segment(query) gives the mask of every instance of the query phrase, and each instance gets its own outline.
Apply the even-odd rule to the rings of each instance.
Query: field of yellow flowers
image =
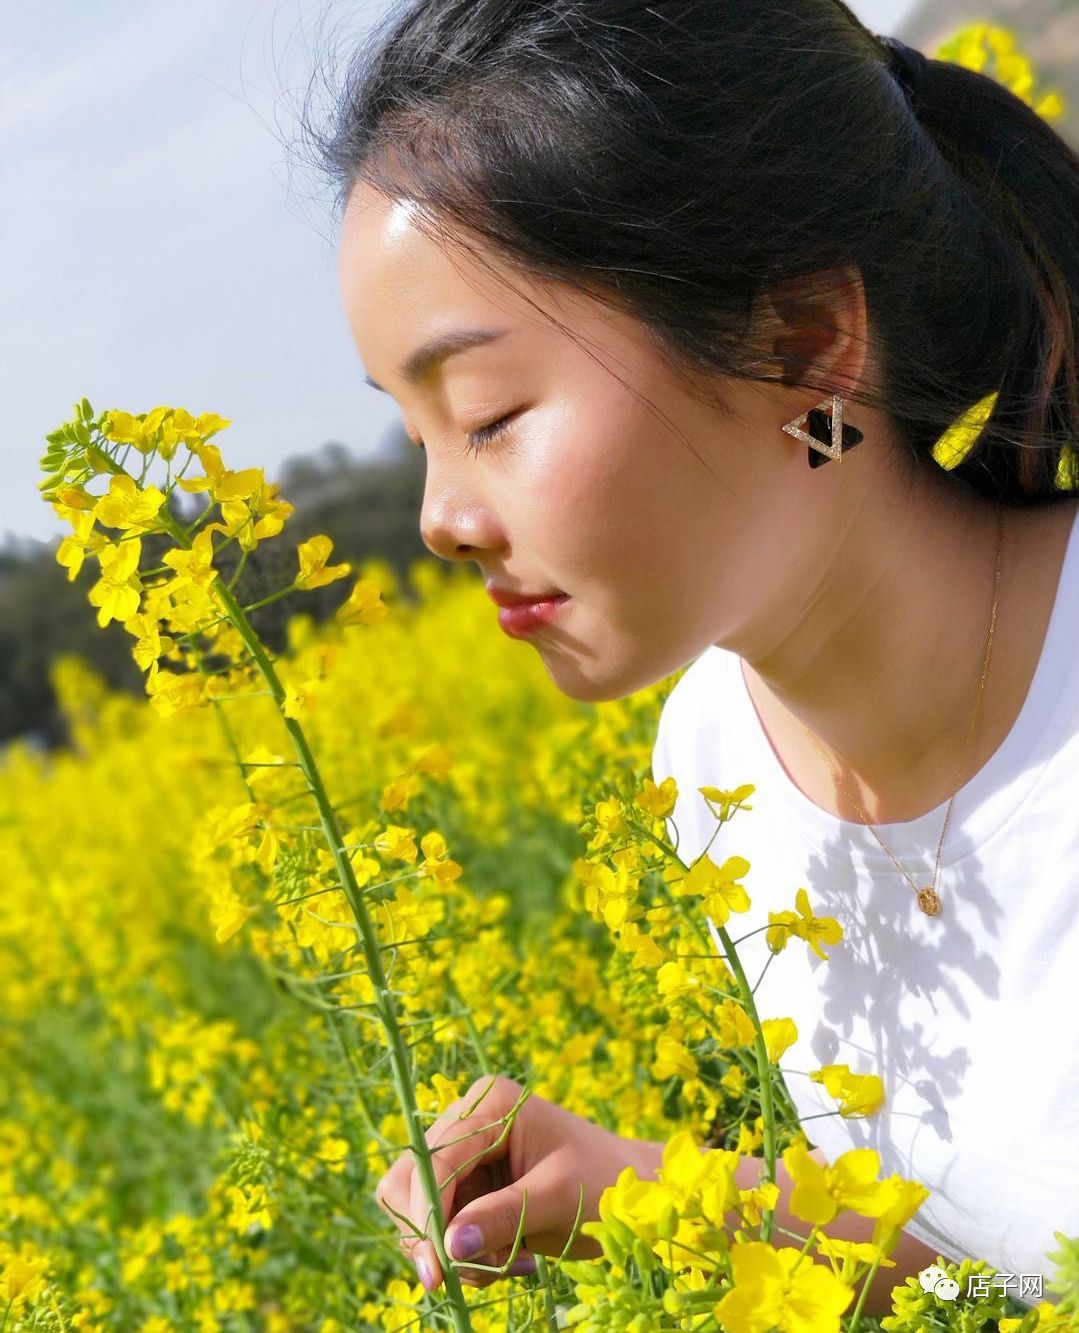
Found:
[[[146,700],[112,693],[77,659],[58,660],[52,678],[73,736],[70,750],[48,755],[15,743],[0,766],[0,854],[6,872],[0,942],[0,1332],[342,1333],[346,1330],[557,1330],[704,1333],[1079,1329],[1079,1243],[1061,1236],[1059,1303],[1026,1310],[993,1286],[986,1296],[942,1307],[912,1279],[895,1290],[890,1318],[864,1317],[865,1276],[887,1282],[888,1253],[927,1192],[916,1181],[880,1177],[876,1153],[858,1149],[824,1169],[812,1161],[776,1065],[795,1035],[797,1015],[762,1019],[736,953],[736,916],[748,908],[744,859],[682,861],[668,839],[674,783],[653,784],[648,767],[659,709],[674,678],[617,703],[580,706],[554,689],[536,656],[501,635],[475,578],[422,561],[402,588],[386,567],[335,561],[328,537],[301,542],[293,582],[255,604],[244,601],[247,557],[282,532],[292,509],[257,468],[233,471],[213,441],[229,422],[177,408],[96,413],[85,398],[48,440],[42,494],[72,529],[56,554],[71,578],[90,560],[99,624],[122,623],[145,678]],[[618,1134],[667,1143],[658,1180],[642,1181],[627,1167],[584,1229],[602,1244],[600,1259],[539,1258],[537,1275],[467,1291],[446,1256],[437,1167],[423,1129],[489,1074],[501,1074]],[[446,1282],[431,1295],[421,1288],[373,1191],[391,1161],[413,1152]],[[842,932],[791,886],[791,910],[771,914],[768,945],[825,950]],[[963,34],[952,56],[978,69],[989,51],[1028,101],[1033,76],[1004,33],[981,24]],[[831,1065],[816,1072],[845,1115],[873,1114],[883,1093],[878,1079]],[[772,1236],[779,1154],[798,1184],[799,1245]],[[288,645],[274,652],[258,635],[258,607],[289,597]],[[827,1234],[846,1209],[874,1219],[873,1243],[851,1245]],[[348,591],[325,624],[304,611],[304,592],[338,582]],[[720,827],[753,791],[702,788]],[[756,1186],[740,1190],[734,1168],[748,1155],[761,1163]],[[961,429],[941,439],[943,467],[963,456]],[[960,1286],[987,1264],[940,1265]],[[171,503],[182,492],[205,504],[193,519]],[[721,953],[703,928],[705,914],[718,924]]]
[[[328,537],[301,542],[291,584],[245,606],[242,575],[249,552],[282,532],[291,508],[257,468],[233,472],[212,440],[229,422],[176,409],[96,414],[85,398],[49,440],[43,494],[73,529],[56,554],[72,576],[89,558],[101,571],[89,594],[101,624],[121,621],[145,676],[147,701],[111,693],[76,659],[53,669],[74,745],[56,756],[12,746],[0,776],[7,891],[0,927],[4,1078],[0,1097],[0,1333],[25,1329],[304,1333],[368,1330],[654,1329],[824,1333],[870,1325],[854,1285],[877,1270],[927,1191],[911,1180],[880,1178],[876,1153],[859,1149],[825,1171],[811,1160],[776,1065],[795,1035],[796,1016],[761,1019],[731,935],[748,903],[743,858],[682,864],[667,837],[675,784],[651,782],[649,760],[659,708],[674,678],[619,702],[585,707],[556,692],[537,659],[499,633],[479,584],[465,573],[420,561],[409,598],[384,567],[334,562]],[[411,1149],[425,1184],[432,1238],[445,1258],[436,1166],[423,1129],[485,1075],[500,1073],[619,1134],[668,1143],[658,1180],[643,1182],[627,1167],[584,1228],[604,1247],[600,1260],[539,1259],[538,1274],[468,1293],[447,1259],[445,1290],[424,1293],[373,1196],[391,1161]],[[821,953],[842,934],[836,921],[815,917],[803,890],[769,920],[774,952],[797,940]],[[778,1153],[802,1187],[802,1247],[771,1238]],[[833,1065],[819,1072],[842,1114],[871,1114],[881,1100],[880,1080]],[[1018,1329],[1023,1311],[997,1289],[962,1310],[963,1328]],[[272,653],[253,627],[258,605],[286,595],[294,601],[285,650]],[[828,1237],[828,1224],[847,1208],[875,1218],[873,1243],[856,1246]],[[336,613],[321,626],[302,610],[304,592],[347,579]],[[930,1295],[905,1285],[885,1329],[917,1329]],[[703,788],[720,827],[753,792]],[[733,1172],[744,1154],[762,1162],[756,1188],[738,1189]],[[195,519],[180,518],[168,502],[177,490],[206,499]],[[1073,1294],[1039,1326],[1066,1328]],[[705,913],[718,925],[722,956],[702,928]],[[986,1266],[965,1260],[957,1280]]]

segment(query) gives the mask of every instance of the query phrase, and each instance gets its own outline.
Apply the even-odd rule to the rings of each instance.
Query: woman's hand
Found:
[[[536,1095],[527,1096],[507,1129],[506,1118],[522,1097],[522,1085],[503,1075],[483,1075],[433,1123],[426,1133],[447,1222],[446,1247],[451,1258],[501,1266],[509,1255],[523,1211],[524,1225],[518,1257],[506,1276],[535,1271],[534,1255],[561,1256],[581,1205],[581,1223],[599,1218],[598,1198],[628,1164],[644,1175],[652,1162],[646,1145],[617,1135]],[[415,1263],[422,1283],[429,1291],[442,1283],[443,1275],[433,1242],[418,1238],[415,1230],[430,1235],[428,1212],[412,1150],[405,1150],[376,1185],[375,1199],[387,1212],[404,1214],[416,1229],[395,1218],[402,1235],[401,1244]],[[577,1234],[567,1254],[574,1259],[597,1257],[602,1251],[595,1238]],[[458,1270],[462,1283],[484,1288],[500,1276],[465,1268]]]

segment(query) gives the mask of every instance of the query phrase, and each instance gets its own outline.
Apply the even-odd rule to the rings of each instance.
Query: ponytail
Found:
[[[998,388],[987,402],[991,410],[956,472],[970,483],[1017,501],[1049,501],[1064,492],[1079,492],[1079,156],[1033,108],[995,80],[945,60],[927,60],[919,74],[917,116],[956,178],[985,211],[1021,271]]]

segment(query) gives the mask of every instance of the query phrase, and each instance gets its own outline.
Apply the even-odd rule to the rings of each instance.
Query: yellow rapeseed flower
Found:
[[[796,1025],[790,1017],[764,1019],[761,1023],[769,1060],[772,1064],[777,1064],[782,1055],[797,1039],[798,1034]]]
[[[210,920],[214,930],[216,940],[220,943],[225,943],[238,933],[247,921],[255,914],[257,909],[242,902],[231,892],[226,891],[215,897],[211,903]]]
[[[44,1287],[47,1262],[42,1258],[15,1253],[11,1255],[0,1271],[0,1306],[34,1300]]]
[[[662,818],[670,814],[676,803],[678,792],[674,777],[667,777],[659,786],[650,778],[644,778],[641,790],[635,796],[635,803],[655,818]]]
[[[285,688],[285,696],[281,706],[284,714],[287,718],[298,719],[317,707],[320,677],[314,676],[300,683],[288,682]]]
[[[752,810],[752,806],[746,804],[746,798],[755,791],[755,784],[744,784],[732,790],[719,789],[713,786],[702,786],[697,789],[705,798],[710,807],[719,807],[713,811],[723,823],[728,820],[736,809]]]
[[[148,453],[155,447],[155,436],[164,418],[170,410],[166,407],[160,406],[148,413],[137,416],[118,410],[111,410],[104,413],[102,421],[102,432],[108,438],[119,443],[131,444],[141,452]]]
[[[105,526],[125,530],[150,531],[159,526],[156,517],[165,500],[165,494],[156,487],[151,486],[140,489],[133,478],[125,474],[111,476],[109,491],[98,500],[93,510],[95,520]]]
[[[226,1193],[231,1205],[227,1221],[229,1226],[237,1232],[244,1233],[254,1223],[267,1230],[272,1226],[272,1217],[264,1186],[256,1184],[242,1187],[229,1186]]]
[[[963,26],[946,41],[938,46],[933,54],[937,59],[948,60],[979,73],[995,79],[1044,118],[1051,119],[1063,114],[1065,105],[1057,89],[1050,89],[1034,101],[1034,67],[1029,57],[1016,48],[1016,34],[1005,28],[983,21],[977,21]]]
[[[724,1073],[720,1080],[721,1086],[734,1098],[740,1098],[746,1090],[747,1075],[742,1065],[732,1064],[730,1068]]]
[[[700,1206],[705,1215],[717,1219],[725,1212],[737,1206],[739,1193],[734,1177],[739,1155],[735,1152],[711,1149],[702,1153],[701,1146],[689,1131],[684,1130],[673,1134],[664,1147],[661,1164],[657,1175],[679,1212],[690,1213]]]
[[[669,960],[659,967],[657,974],[657,986],[660,994],[668,998],[684,995],[700,989],[702,982],[688,971],[682,963],[676,960]]]
[[[159,668],[159,658],[171,651],[175,645],[173,639],[161,633],[158,619],[145,613],[139,613],[124,622],[124,629],[137,639],[131,653],[141,669],[155,675]]]
[[[331,1172],[342,1173],[345,1169],[350,1148],[349,1140],[335,1135],[326,1135],[321,1140],[318,1146],[318,1156],[321,1161]]]
[[[858,1242],[833,1238],[821,1233],[816,1240],[818,1252],[830,1261],[834,1272],[846,1283],[858,1280],[859,1267],[877,1262],[879,1267],[896,1267],[895,1261],[885,1257],[879,1247],[869,1242]]]
[[[737,1142],[735,1148],[738,1153],[747,1156],[754,1155],[763,1142],[763,1115],[758,1115],[751,1126],[744,1120],[739,1121]]]
[[[889,1254],[892,1250],[900,1233],[929,1195],[930,1191],[920,1183],[893,1175],[882,1183],[886,1200],[886,1207],[876,1218],[871,1242]]]
[[[735,1049],[753,1044],[756,1036],[756,1030],[750,1017],[742,1005],[733,999],[726,998],[713,1010],[718,1030],[718,1038],[722,1046],[728,1049]]]
[[[170,717],[199,706],[205,697],[205,679],[196,672],[179,673],[162,670],[147,680],[146,688],[150,703],[159,716]]]
[[[98,554],[101,570],[101,577],[88,592],[88,600],[99,609],[97,619],[99,626],[104,627],[112,620],[127,621],[139,611],[142,589],[142,584],[137,571],[141,555],[141,538],[133,538],[102,547]]]
[[[750,1226],[759,1226],[764,1211],[774,1210],[777,1204],[780,1192],[778,1185],[773,1182],[765,1181],[753,1188],[739,1191],[739,1204],[744,1224]]]
[[[93,511],[86,511],[78,514],[72,519],[74,532],[62,540],[56,554],[57,563],[66,568],[68,582],[73,581],[81,569],[87,552],[99,552],[108,542],[107,536],[96,530]]]
[[[189,549],[173,549],[162,555],[162,562],[176,571],[177,576],[173,584],[174,589],[190,585],[209,587],[218,575],[213,565],[214,551],[211,532],[204,528],[195,536]]]
[[[635,968],[647,968],[653,970],[659,969],[669,959],[667,954],[656,942],[651,934],[641,931],[635,922],[627,921],[621,929],[617,941],[618,950],[632,953],[631,965]]]
[[[1062,1312],[1051,1302],[1042,1300],[1032,1308],[1037,1315],[1036,1333],[1073,1333],[1079,1323],[1071,1312],[1066,1311]],[[999,1333],[1016,1333],[1024,1323],[1024,1316],[1001,1318],[998,1322]]]
[[[415,843],[415,829],[389,824],[385,828],[374,840],[374,847],[385,856],[412,864],[417,860],[418,852]]]
[[[668,1033],[660,1033],[656,1043],[655,1058],[651,1066],[652,1077],[662,1081],[677,1074],[684,1079],[695,1079],[699,1072],[697,1063],[692,1055],[682,1043]]]
[[[784,911],[769,913],[769,926],[766,932],[766,942],[772,953],[778,953],[784,948],[790,936],[794,935],[805,941],[820,958],[824,959],[828,956],[821,947],[821,943],[834,944],[843,937],[843,929],[833,917],[814,917],[805,887],[800,887],[796,894],[796,912]]]
[[[387,617],[388,609],[381,599],[381,590],[375,582],[369,579],[358,579],[345,602],[335,611],[335,617],[340,624],[347,626],[359,624],[370,625],[378,623]]]
[[[840,1113],[845,1117],[854,1117],[870,1114],[880,1106],[884,1099],[884,1087],[880,1078],[873,1074],[853,1074],[846,1064],[833,1063],[809,1073],[810,1080],[823,1084],[830,1095],[840,1100]]]
[[[348,575],[351,571],[351,564],[345,562],[332,566],[326,566],[333,546],[332,538],[324,534],[319,534],[301,543],[297,549],[300,571],[295,584],[301,588],[311,589],[323,586]]]
[[[863,1216],[875,1217],[886,1211],[891,1202],[890,1190],[879,1180],[880,1156],[875,1150],[867,1148],[852,1149],[839,1156],[833,1165],[823,1165],[811,1156],[804,1144],[793,1144],[783,1152],[783,1160],[794,1182],[790,1203],[791,1211],[801,1219],[822,1226],[830,1223],[840,1210],[849,1209]]]
[[[209,492],[210,497],[216,502],[245,500],[260,493],[265,481],[263,469],[257,468],[234,471],[227,469],[217,446],[206,444],[194,444],[191,450],[203,466],[204,476],[178,479],[177,485],[189,493]]]
[[[841,1315],[853,1298],[853,1289],[845,1285],[827,1268],[812,1261],[790,1245],[776,1249],[766,1242],[751,1241],[732,1244],[730,1254],[734,1284],[714,1308],[715,1316],[727,1333],[767,1333],[774,1329],[786,1333],[839,1333]]]
[[[746,912],[751,904],[744,886],[737,881],[749,871],[749,862],[741,856],[729,856],[721,866],[715,864],[706,853],[702,853],[682,876],[671,881],[670,889],[674,896],[701,896],[704,913],[719,924],[725,924],[731,911]]]

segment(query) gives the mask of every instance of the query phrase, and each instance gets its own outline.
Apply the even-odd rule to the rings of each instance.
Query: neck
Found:
[[[829,532],[829,548],[797,612],[771,621],[784,627],[780,636],[743,655],[746,684],[769,738],[793,780],[812,798],[845,819],[862,818],[835,778],[836,772],[871,823],[908,821],[938,806],[977,771],[1005,737],[1021,708],[1040,655],[1067,538],[1074,507],[1004,508],[998,609],[990,662],[973,732],[971,724],[984,663],[993,599],[997,552],[996,504],[964,489],[929,478],[909,503],[884,511],[863,505],[838,534]],[[1053,537],[1045,535],[1051,512]]]

